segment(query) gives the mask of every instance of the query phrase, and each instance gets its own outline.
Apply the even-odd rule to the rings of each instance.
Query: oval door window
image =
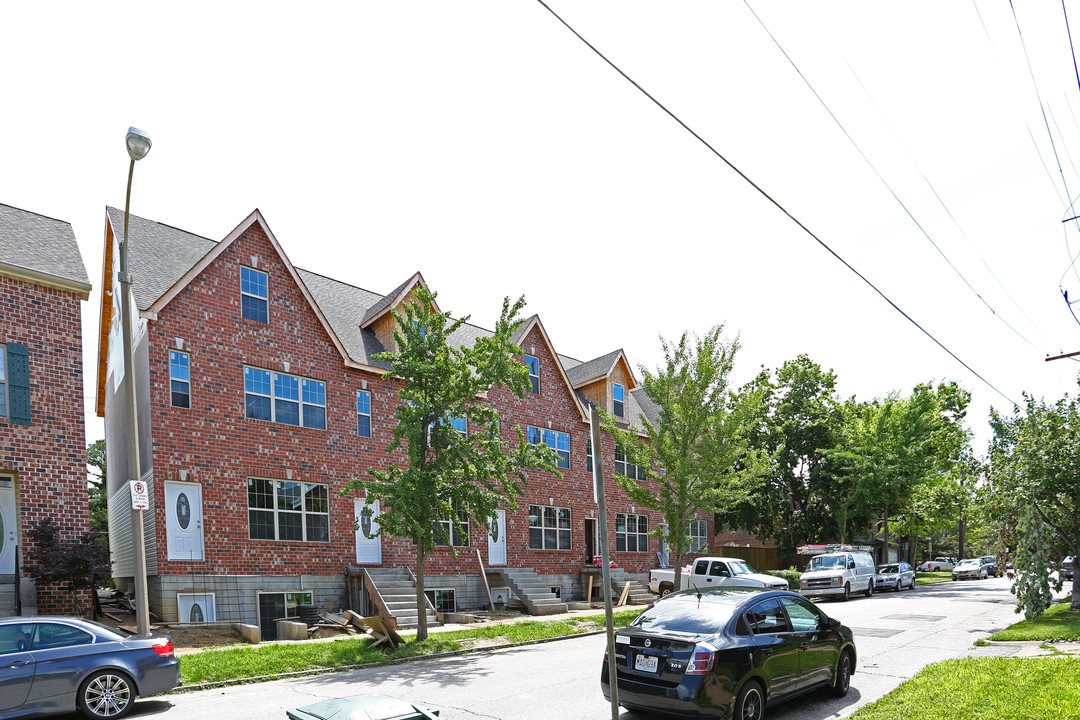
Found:
[[[491,536],[494,542],[499,542],[499,525],[497,516],[496,517],[491,518]]]
[[[372,538],[371,532],[372,520],[372,516],[366,513],[361,513],[360,522],[360,528],[362,533],[365,538],[370,539]]]
[[[189,622],[196,623],[200,623],[205,622],[204,614],[200,604],[197,602],[193,604],[189,613]]]
[[[191,519],[191,510],[190,503],[185,492],[181,492],[177,497],[176,506],[176,516],[180,528],[184,530],[188,529]]]
[[[7,541],[7,534],[4,521],[4,515],[2,509],[0,509],[0,556],[3,556]]]

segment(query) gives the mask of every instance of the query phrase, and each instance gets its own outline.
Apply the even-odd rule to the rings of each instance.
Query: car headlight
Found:
[[[831,583],[833,587],[838,587],[842,585],[843,578],[839,576],[832,577]]]

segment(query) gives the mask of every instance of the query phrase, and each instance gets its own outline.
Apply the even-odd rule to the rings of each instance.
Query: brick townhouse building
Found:
[[[415,572],[415,548],[408,539],[377,535],[378,506],[368,522],[364,498],[340,496],[346,481],[407,457],[388,453],[400,383],[375,356],[393,345],[394,314],[424,281],[419,272],[385,295],[294,267],[258,210],[219,242],[139,217],[130,217],[130,262],[137,319],[134,359],[143,476],[151,486],[153,512],[144,513],[151,610],[164,621],[211,620],[257,622],[272,636],[272,619],[294,615],[300,603],[349,605],[347,567],[370,578],[358,591],[367,612],[379,591],[378,571]],[[595,570],[586,569],[599,550],[588,431],[588,406],[594,402],[629,424],[655,409],[638,386],[628,360],[620,350],[584,363],[558,352],[538,315],[531,316],[516,337],[532,379],[532,390],[522,398],[496,388],[485,399],[499,410],[504,437],[520,426],[530,439],[550,445],[559,453],[562,476],[535,470],[517,509],[505,508],[487,525],[452,529],[453,547],[439,547],[427,557],[425,588],[439,611],[487,607],[481,559],[496,598],[516,599],[538,583],[553,603],[584,599]],[[134,573],[124,441],[121,329],[115,272],[124,213],[110,207],[106,213],[103,280],[96,411],[105,418],[110,485],[110,532],[115,574],[121,584]],[[607,439],[600,451],[608,474],[608,533],[613,557],[627,577],[640,577],[657,563],[657,540],[646,535],[663,519],[629,501],[609,473],[639,474]],[[703,549],[711,534],[712,516],[703,514],[690,528]],[[466,324],[453,342],[467,344],[490,331]]]
[[[89,530],[85,434],[81,318],[81,303],[88,299],[91,287],[70,223],[0,204],[0,615],[73,612],[70,596],[49,587],[36,588],[23,571],[29,546],[28,534],[37,522],[49,516],[58,524],[65,539],[73,539]]]

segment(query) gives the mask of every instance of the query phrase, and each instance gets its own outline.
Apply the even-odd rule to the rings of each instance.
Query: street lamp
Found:
[[[133,339],[133,324],[131,294],[131,280],[128,264],[128,232],[131,188],[133,172],[136,161],[142,159],[150,150],[151,142],[145,134],[131,126],[126,137],[126,145],[130,160],[125,203],[123,241],[120,250],[120,269],[118,277],[121,287],[121,302],[123,342],[124,381],[126,400],[127,427],[126,440],[126,453],[129,488],[142,479],[140,471],[139,443]],[[133,494],[131,517],[133,544],[135,556],[135,605],[137,634],[149,634],[149,619],[148,588],[142,506],[138,507]]]

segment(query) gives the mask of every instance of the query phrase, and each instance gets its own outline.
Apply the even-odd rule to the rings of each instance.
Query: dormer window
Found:
[[[614,382],[613,387],[613,414],[617,417],[624,418],[624,412],[625,390],[623,385]]]
[[[268,323],[268,287],[267,274],[249,267],[241,266],[241,284],[242,318],[262,323]]]
[[[526,354],[525,359],[525,363],[528,369],[532,393],[539,394],[540,390],[540,367],[538,358]]]

